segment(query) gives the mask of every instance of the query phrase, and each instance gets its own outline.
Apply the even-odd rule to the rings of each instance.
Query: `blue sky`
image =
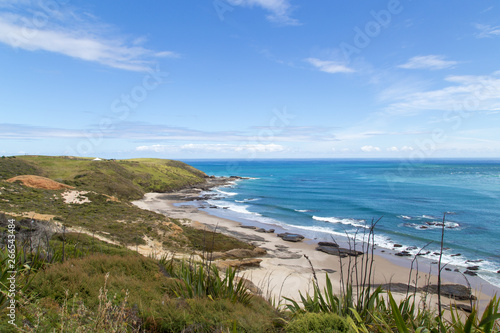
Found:
[[[391,0],[385,1],[267,0],[143,1],[0,0],[0,155],[30,154],[96,156],[109,158],[152,157],[188,159],[205,158],[381,158],[500,157],[500,6],[495,1],[431,1]]]

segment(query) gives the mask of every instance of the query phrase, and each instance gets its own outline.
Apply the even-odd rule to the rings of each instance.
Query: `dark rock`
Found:
[[[456,254],[449,255],[452,257],[461,256],[461,253],[458,253]]]
[[[413,291],[415,287],[411,286],[406,285],[408,284],[400,283],[386,283],[388,284],[374,285],[374,287],[376,287],[380,286],[382,289],[392,291],[390,292],[402,293],[406,293],[408,290]]]
[[[336,255],[341,257],[352,256],[358,256],[363,254],[363,252],[342,248],[330,246],[319,246],[315,248],[317,249],[315,250],[320,251],[327,253],[327,254]]]
[[[254,229],[254,230],[258,228],[254,226],[241,225],[243,226],[240,226],[240,228],[250,229]]]
[[[500,270],[498,270],[497,273],[500,274]]]
[[[466,263],[479,263],[485,260],[481,259],[478,259],[476,260],[466,260]]]
[[[477,266],[471,266],[467,267],[467,271],[468,270],[476,271],[479,270],[479,266],[475,265]]]
[[[266,230],[262,228],[258,228],[254,230],[257,232],[264,233],[266,232]]]
[[[274,233],[275,231],[275,229],[270,229],[265,232],[267,233]]]
[[[422,229],[428,229],[428,227],[423,225],[418,228]]]
[[[402,245],[400,244],[394,244],[393,247],[398,248],[402,247]]]
[[[447,271],[452,271],[452,269],[447,267],[444,269]]]
[[[467,270],[462,274],[465,274],[471,276],[477,276],[477,273],[474,271]]]
[[[294,242],[298,242],[302,241],[304,237],[300,235],[287,235],[282,237],[282,239],[285,241]]]
[[[440,252],[433,252],[434,255],[440,255]]]
[[[336,243],[332,242],[326,242],[320,241],[322,242],[318,242],[319,247],[320,246],[325,246],[338,247],[340,246]]]
[[[235,277],[235,282],[238,283],[241,281],[244,287],[250,291],[252,293],[258,295],[262,295],[262,290],[256,286],[253,282],[245,278],[239,277]]]
[[[437,265],[439,263],[437,261],[434,261],[430,263],[433,264]]]
[[[381,250],[382,253],[387,252],[385,250]]]
[[[453,305],[456,309],[461,310],[465,312],[470,313],[472,312],[472,309],[470,305],[462,304],[453,304],[452,307]]]
[[[442,284],[440,290],[441,295],[450,298],[457,300],[474,300],[477,298],[471,294],[471,290],[467,287],[463,285],[457,284]],[[422,291],[437,294],[438,289],[437,285],[429,285],[422,287]]]
[[[436,225],[436,223],[434,222],[429,222],[429,221],[425,223],[428,225]]]
[[[405,249],[407,250],[415,250],[418,248],[415,246],[410,246]]]
[[[455,271],[453,272],[459,272],[461,271],[457,268],[453,270]]]
[[[286,233],[283,233],[276,235],[281,238],[285,241],[293,242],[297,242],[302,241],[305,237],[299,234]]]
[[[402,251],[394,254],[397,256],[404,257],[409,257],[412,255],[407,251]]]

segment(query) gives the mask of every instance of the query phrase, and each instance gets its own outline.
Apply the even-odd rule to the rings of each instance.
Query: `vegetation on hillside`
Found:
[[[321,289],[314,278],[312,293],[300,294],[299,299],[266,300],[247,291],[241,273],[230,268],[220,273],[207,256],[201,261],[175,259],[174,252],[188,254],[255,248],[236,239],[216,233],[194,229],[163,215],[139,209],[128,202],[149,191],[165,191],[195,184],[206,177],[203,173],[181,162],[151,159],[141,159],[121,161],[100,161],[59,157],[24,156],[14,158],[0,158],[0,332],[325,332],[464,332],[500,332],[500,301],[494,297],[481,315],[474,306],[468,316],[454,309],[450,320],[444,319],[442,312],[435,312],[427,306],[422,308],[415,294],[408,294],[398,304],[390,293],[371,286],[373,247],[373,224],[363,248],[364,256],[344,264],[348,272],[341,272],[341,293],[335,294],[327,274],[325,288]],[[51,190],[27,187],[18,182],[11,183],[4,180],[23,174],[39,175],[74,187],[79,191],[81,202],[67,203],[63,195],[66,190]],[[131,249],[146,242],[147,239],[160,243],[169,255],[144,257]],[[9,323],[10,285],[12,271],[16,272],[16,306],[14,324]],[[51,222],[20,217],[25,213],[52,216]],[[16,233],[15,252],[9,245],[9,229]],[[7,218],[17,220],[10,227]],[[109,240],[104,243],[97,236]]]
[[[5,180],[9,178],[21,175],[34,175],[46,177],[65,184],[76,187],[82,190],[88,190],[116,197],[125,200],[136,200],[142,198],[145,192],[163,192],[172,191],[204,182],[206,175],[202,172],[182,162],[162,159],[101,160],[97,161],[85,158],[42,156],[17,156],[6,158],[0,158],[0,180]]]

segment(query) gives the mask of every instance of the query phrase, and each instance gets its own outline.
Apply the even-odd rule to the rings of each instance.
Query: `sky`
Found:
[[[290,0],[119,1],[101,0],[0,0],[0,155],[32,154],[85,156],[109,158],[153,157],[182,159],[335,158],[391,158],[419,160],[430,158],[500,158],[500,3],[493,1],[376,0],[372,1]]]

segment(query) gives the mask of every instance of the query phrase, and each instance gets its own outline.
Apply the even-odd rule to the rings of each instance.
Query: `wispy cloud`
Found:
[[[30,140],[46,138],[83,138],[91,136],[109,139],[123,139],[150,142],[155,142],[166,140],[170,141],[211,142],[253,142],[262,143],[285,142],[321,142],[337,140],[332,132],[333,128],[325,127],[291,126],[281,129],[269,127],[253,127],[245,131],[206,131],[187,128],[141,123],[122,122],[114,124],[112,129],[100,130],[97,125],[87,129],[65,129],[39,126],[15,124],[0,124],[0,139],[17,139]]]
[[[249,152],[254,153],[275,153],[284,151],[285,149],[282,145],[274,144],[242,144],[238,145],[232,144],[197,144],[189,143],[191,144],[173,145],[160,145],[160,144],[140,146],[136,147],[136,151],[150,151],[159,153],[168,152],[177,152],[181,151],[186,152],[206,152],[229,153],[236,153],[241,152],[245,153]]]
[[[451,67],[459,63],[456,61],[446,60],[444,56],[440,55],[428,55],[424,56],[416,56],[411,58],[404,64],[398,66],[399,68],[410,69],[428,69],[432,70],[443,69]]]
[[[298,25],[300,24],[298,20],[291,18],[292,7],[289,2],[289,0],[227,0],[229,4],[234,6],[253,7],[255,6],[260,7],[270,12],[272,14],[267,15],[267,19],[272,22],[284,25]]]
[[[164,57],[176,57],[176,53],[169,51],[155,51],[139,46],[143,38],[137,38],[130,42],[119,36],[109,37],[101,25],[93,23],[83,16],[79,16],[73,11],[63,11],[58,8],[45,11],[40,8],[25,8],[26,10],[22,13],[13,9],[9,12],[5,11],[0,13],[0,42],[12,47],[32,51],[44,51],[57,53],[81,60],[99,63],[106,66],[131,71],[145,71],[151,67],[154,59]]]
[[[290,4],[289,0],[227,0],[229,4],[234,6],[251,7],[257,6],[262,8],[272,13],[267,15],[267,19],[272,22],[284,25],[300,25],[299,21],[291,17],[292,7]]]
[[[77,138],[81,138],[85,136],[85,132],[81,130],[76,130],[56,128],[40,126],[36,126],[15,124],[7,124],[3,123],[5,124],[0,124],[0,139],[21,140],[34,140],[44,138],[57,138],[66,139]]]
[[[459,76],[448,76],[444,80],[452,84],[441,89],[418,92],[412,94],[400,96],[400,102],[393,103],[386,109],[391,113],[414,113],[427,110],[455,110],[480,111],[500,111],[500,70],[490,75],[480,76],[467,75]]]
[[[474,24],[475,28],[479,30],[479,32],[475,34],[476,38],[488,38],[493,37],[500,36],[500,26],[495,26],[480,24]]]
[[[330,74],[341,73],[349,73],[356,72],[351,68],[350,68],[343,64],[338,62],[325,60],[321,60],[317,58],[308,58],[304,60],[309,63],[319,70],[323,72],[330,73]]]

